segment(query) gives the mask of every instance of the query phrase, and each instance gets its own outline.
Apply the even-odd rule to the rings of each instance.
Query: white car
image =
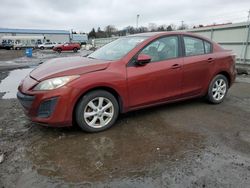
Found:
[[[45,43],[38,45],[38,48],[42,50],[45,49],[50,49],[55,48],[53,47],[57,45],[57,43],[53,42],[45,42]]]

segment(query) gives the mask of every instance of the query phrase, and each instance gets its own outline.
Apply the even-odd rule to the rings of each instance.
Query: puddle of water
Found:
[[[1,81],[0,86],[0,93],[4,93],[3,97],[1,98],[5,99],[16,98],[16,95],[18,86],[23,78],[27,76],[34,68],[30,68],[26,69],[19,69],[11,71],[9,73],[7,77]]]
[[[169,163],[175,162],[191,151],[198,151],[202,144],[202,137],[196,133],[188,132],[182,130],[178,130],[170,126],[161,118],[157,117],[153,114],[148,114],[137,117],[127,117],[125,121],[121,120],[110,130],[96,134],[85,134],[80,131],[60,132],[55,132],[50,129],[39,129],[42,133],[39,137],[38,141],[33,142],[27,149],[27,157],[32,163],[32,168],[40,175],[51,178],[52,177],[68,182],[97,182],[114,181],[118,179],[128,181],[147,177],[149,174],[156,175],[165,171]]]

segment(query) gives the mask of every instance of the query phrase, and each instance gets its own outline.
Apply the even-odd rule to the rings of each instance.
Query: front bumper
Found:
[[[54,90],[48,91],[33,91],[32,89],[36,84],[32,78],[28,77],[21,84],[18,89],[17,97],[21,105],[23,106],[25,114],[34,122],[41,124],[45,124],[49,126],[59,127],[72,126],[72,118],[74,109],[74,105],[77,101],[80,94],[80,90],[65,86]]]
[[[23,107],[27,110],[28,110],[30,109],[35,98],[35,96],[28,95],[22,94],[22,93],[18,91],[17,94],[17,98]]]

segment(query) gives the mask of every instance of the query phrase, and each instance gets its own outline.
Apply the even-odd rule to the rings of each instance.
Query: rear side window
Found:
[[[205,54],[205,50],[203,40],[197,38],[184,36],[183,39],[184,39],[185,51],[186,56],[191,56]]]
[[[185,50],[186,56],[188,56],[199,55],[212,53],[212,44],[210,42],[200,39],[193,37],[185,36],[183,37],[184,39]]]
[[[204,41],[205,53],[207,54],[212,52],[212,48],[211,43],[210,43],[206,41]]]

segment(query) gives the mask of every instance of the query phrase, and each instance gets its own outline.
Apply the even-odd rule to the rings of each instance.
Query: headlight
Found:
[[[79,77],[79,75],[74,75],[72,76],[67,76],[54,78],[46,80],[45,80],[41,82],[37,85],[35,86],[33,90],[38,90],[36,91],[45,90],[52,90],[63,86],[69,82]]]

